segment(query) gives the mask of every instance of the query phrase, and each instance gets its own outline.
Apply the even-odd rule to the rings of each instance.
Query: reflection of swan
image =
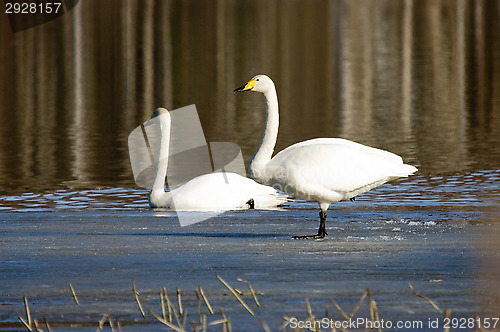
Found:
[[[149,206],[154,207],[161,207],[178,210],[216,211],[249,208],[266,208],[275,207],[282,204],[287,200],[285,195],[281,195],[273,188],[259,184],[252,180],[234,173],[212,173],[199,176],[179,187],[169,192],[165,192],[165,180],[167,172],[171,121],[169,112],[163,108],[157,108],[152,117],[159,117],[161,134],[160,145],[160,154],[154,182],[149,197]]]
[[[386,182],[401,177],[406,177],[417,171],[414,166],[403,164],[402,158],[392,153],[343,139],[335,138],[318,138],[294,144],[283,150],[271,158],[277,138],[279,121],[277,93],[273,81],[265,75],[257,75],[243,86],[233,91],[256,91],[264,94],[267,106],[267,120],[264,134],[261,145],[250,163],[249,170],[250,176],[260,183],[274,186],[295,197],[309,201],[318,202],[321,210],[320,215],[320,226],[317,234],[309,236],[301,236],[293,238],[323,238],[327,234],[325,228],[327,209],[331,203],[352,198]]]

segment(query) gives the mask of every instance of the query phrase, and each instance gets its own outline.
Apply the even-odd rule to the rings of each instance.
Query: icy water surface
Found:
[[[359,197],[356,201],[333,204],[328,217],[328,238],[323,241],[295,241],[290,236],[315,231],[318,221],[316,204],[299,201],[289,203],[281,209],[265,211],[252,210],[228,212],[204,222],[181,228],[173,212],[150,210],[147,205],[147,191],[123,188],[79,191],[58,191],[50,193],[1,197],[0,331],[22,330],[18,316],[25,317],[23,296],[27,297],[32,316],[42,322],[45,318],[54,330],[93,331],[104,314],[108,314],[116,329],[118,321],[123,331],[160,330],[164,325],[154,318],[151,311],[161,315],[160,289],[165,286],[172,301],[177,305],[176,288],[180,291],[189,329],[192,323],[200,324],[199,310],[212,322],[221,318],[220,309],[228,316],[234,331],[260,330],[262,320],[276,331],[283,322],[283,315],[307,319],[306,298],[317,319],[328,317],[340,322],[344,319],[329,299],[333,299],[347,314],[353,310],[367,288],[381,318],[394,321],[419,321],[426,325],[429,321],[445,317],[425,300],[415,295],[408,286],[409,282],[421,293],[433,300],[442,310],[450,308],[452,317],[472,318],[483,310],[492,296],[498,295],[499,266],[495,232],[499,233],[496,210],[500,199],[500,169],[447,177],[425,178],[418,176],[388,184]],[[250,282],[257,295],[261,307],[257,306],[250,294],[242,297],[256,316],[251,316],[218,279],[217,275],[238,289],[248,291],[247,284],[236,279],[241,278]],[[195,292],[201,285],[216,313],[211,317],[204,303],[200,310]],[[365,299],[353,318],[370,318],[368,298]],[[132,290],[132,279],[136,284],[146,317],[142,317]],[[500,314],[499,305],[493,303],[482,313],[489,317]],[[80,305],[76,305],[68,283],[73,286]],[[221,324],[211,328],[220,330]]]

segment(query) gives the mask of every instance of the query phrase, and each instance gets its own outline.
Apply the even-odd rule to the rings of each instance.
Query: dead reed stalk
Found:
[[[143,317],[145,319],[146,317],[143,309],[139,298],[139,294],[136,289],[135,281],[136,280],[132,279],[133,286],[133,290],[136,302],[137,302],[138,306]]]
[[[73,287],[71,283],[69,283],[69,286],[74,299],[77,305],[79,305],[79,302]]]
[[[413,291],[413,293],[419,297],[423,298],[424,299],[436,309],[439,313],[443,313],[443,312],[432,300],[420,293],[415,290],[415,289],[409,281],[408,284],[409,288]]]
[[[253,312],[238,294],[233,287],[232,287],[223,279],[218,275],[217,276],[217,277],[231,292],[236,298],[244,307],[252,316],[255,316],[254,312]]]

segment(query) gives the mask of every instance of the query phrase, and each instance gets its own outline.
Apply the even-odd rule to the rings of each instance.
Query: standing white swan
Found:
[[[413,166],[404,164],[401,157],[390,152],[370,147],[344,139],[336,138],[317,138],[294,144],[283,150],[271,158],[276,143],[279,123],[278,102],[275,86],[272,80],[266,75],[257,75],[241,87],[233,91],[254,91],[263,93],[266,101],[267,119],[264,135],[260,146],[249,165],[250,176],[260,183],[273,186],[296,198],[317,202],[320,208],[320,226],[317,234],[309,236],[294,236],[295,239],[307,238],[318,239],[324,238],[327,233],[325,227],[327,211],[331,203],[349,199],[391,180],[401,177],[407,177],[418,170]]]
[[[153,114],[153,118],[158,117],[160,124],[160,149],[157,169],[151,192],[149,196],[149,205],[154,208],[158,207],[186,211],[215,211],[251,208],[269,208],[278,206],[286,202],[288,198],[273,188],[259,184],[250,179],[234,173],[223,173],[219,172],[201,175],[173,190],[168,192],[165,191],[165,181],[167,172],[171,125],[170,113],[165,108],[157,108]]]

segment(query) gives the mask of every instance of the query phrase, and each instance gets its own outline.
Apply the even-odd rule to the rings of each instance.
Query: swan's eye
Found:
[[[258,77],[256,80],[257,81],[259,81]]]

